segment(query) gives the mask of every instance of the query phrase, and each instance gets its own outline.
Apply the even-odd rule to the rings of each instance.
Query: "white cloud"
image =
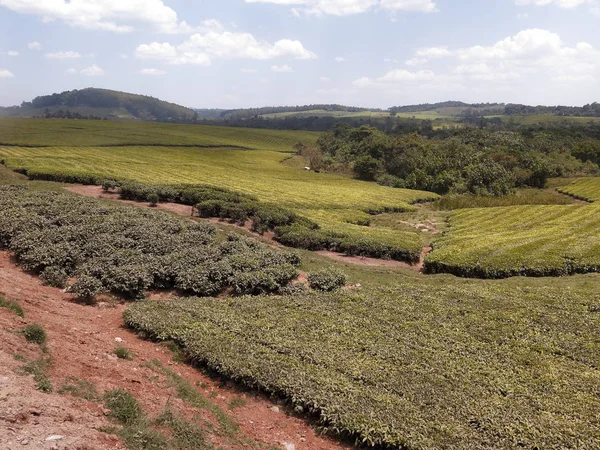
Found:
[[[128,59],[128,55],[126,54],[120,54],[120,58],[126,60],[124,59]]]
[[[145,24],[166,33],[190,32],[192,28],[185,22],[180,22],[175,11],[164,4],[162,0],[0,0],[0,5],[19,13],[34,15],[42,18],[44,22],[59,20],[63,21],[71,26],[89,29],[103,30],[115,32],[129,32],[134,29],[133,24]]]
[[[14,74],[9,71],[4,69],[0,69],[0,78],[13,78],[14,76]]]
[[[528,5],[543,6],[553,4],[561,8],[569,9],[577,7],[584,4],[590,4],[595,2],[595,0],[515,0],[516,5]]]
[[[104,70],[95,64],[93,64],[93,65],[84,69],[79,72],[83,75],[88,76],[102,76],[105,74]]]
[[[7,55],[13,57],[19,56],[19,52],[17,51],[9,51],[8,50]]]
[[[320,81],[325,82],[329,82],[330,80],[330,78],[325,76],[321,76],[323,77],[320,77]]]
[[[348,61],[346,59],[346,58],[339,56],[337,57],[335,57],[335,61],[339,63]]]
[[[74,68],[70,68],[65,72],[72,75],[74,74],[77,74],[77,70]]]
[[[166,43],[155,42],[138,46],[136,50],[136,57],[140,59],[162,61],[169,64],[183,64],[210,65],[213,59],[243,59],[266,60],[281,57],[290,57],[298,59],[307,59],[316,58],[315,54],[304,48],[301,42],[295,40],[283,39],[271,44],[265,41],[259,41],[250,33],[235,33],[224,31],[212,30],[194,34],[181,44],[177,46]]]
[[[407,65],[417,66],[429,62],[436,63],[427,59],[445,58],[443,66],[437,60],[436,72],[425,70],[414,71],[401,69],[392,70],[377,78],[362,77],[354,81],[354,87],[364,89],[379,89],[399,92],[411,89],[435,89],[448,90],[452,88],[473,90],[480,89],[494,90],[498,92],[515,88],[522,92],[543,86],[551,90],[554,83],[563,83],[592,82],[600,77],[600,52],[587,42],[580,42],[572,46],[566,45],[559,35],[546,30],[536,29],[527,29],[499,41],[492,45],[479,45],[455,50],[444,47],[434,47],[416,50],[414,57],[406,62]]]
[[[423,58],[413,57],[415,58],[408,59],[405,63],[406,65],[411,66],[418,66],[426,64],[429,60],[427,58]]]
[[[451,56],[451,52],[449,51],[447,47],[430,47],[426,48],[421,48],[416,51],[416,57],[435,59],[433,58],[441,58]]]
[[[28,43],[28,48],[32,50],[41,50],[42,46],[39,42],[35,41],[33,42]],[[0,0],[1,1],[3,0]]]
[[[168,73],[166,71],[154,68],[145,68],[140,71],[140,74],[150,76],[160,76],[165,75]]]
[[[256,73],[258,72],[257,69],[247,68],[243,68],[239,70],[243,73]]]
[[[407,11],[428,13],[438,11],[434,0],[246,0],[247,3],[269,3],[274,4],[296,6],[296,8],[292,8],[292,13],[299,16],[301,12],[313,15],[335,15],[340,16],[364,13],[371,10],[378,9],[382,9],[392,11]]]
[[[294,72],[293,68],[288,65],[283,65],[277,66],[279,65],[274,65],[270,67],[273,72],[287,73],[291,73]]]
[[[408,83],[422,81],[432,81],[435,77],[435,73],[429,70],[425,70],[413,72],[402,69],[397,69],[390,71],[378,78],[373,80],[367,77],[364,77],[354,81],[354,86],[361,88],[377,86],[383,86],[393,84],[408,82]]]
[[[81,58],[81,57],[80,53],[72,51],[60,51],[58,52],[47,53],[46,52],[45,57],[51,59],[57,59],[61,60],[66,59],[76,59]]]

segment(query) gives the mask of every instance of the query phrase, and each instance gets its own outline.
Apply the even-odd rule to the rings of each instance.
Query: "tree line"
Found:
[[[298,153],[308,158],[313,169],[337,172],[353,172],[357,178],[393,187],[426,190],[441,194],[452,193],[471,193],[485,195],[504,195],[519,187],[544,188],[549,177],[561,177],[599,174],[600,150],[599,142],[588,139],[557,138],[550,133],[541,132],[525,133],[468,128],[449,131],[444,135],[429,137],[413,132],[406,134],[388,134],[368,125],[355,128],[339,124],[330,131],[320,137],[315,147],[297,146]]]

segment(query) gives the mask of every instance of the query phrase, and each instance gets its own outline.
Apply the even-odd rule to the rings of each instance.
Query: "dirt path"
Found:
[[[357,265],[373,267],[408,267],[421,272],[424,262],[423,258],[432,248],[426,247],[419,262],[415,264],[410,264],[402,261],[378,259],[374,258],[354,256],[349,256],[342,253],[324,250],[314,252],[320,255],[339,261]],[[125,200],[120,199],[118,193],[112,192],[104,192],[101,186],[79,185],[72,185],[65,187],[66,190],[83,196],[101,199],[107,199],[126,204],[142,207],[149,207],[148,203]],[[155,209],[171,212],[184,217],[192,217],[192,207],[175,203],[159,203]],[[258,237],[265,239],[271,247],[278,248],[285,247],[275,241],[275,235],[271,232],[267,232],[262,235],[252,232],[250,223],[248,222],[243,226],[232,224],[228,224],[238,228],[243,229]],[[430,226],[433,232],[438,233],[437,229],[432,225],[423,225],[427,230]],[[220,219],[214,218],[208,220],[214,223],[223,223]],[[416,229],[421,229],[416,225]]]
[[[297,450],[310,449],[320,450],[350,448],[320,435],[303,420],[285,413],[283,407],[257,396],[241,392],[232,385],[226,385],[183,363],[175,362],[172,353],[163,346],[141,339],[130,330],[123,328],[122,314],[125,304],[86,306],[73,303],[71,296],[59,289],[43,286],[38,278],[24,272],[12,261],[7,252],[0,252],[0,294],[6,299],[18,302],[24,310],[24,319],[0,307],[0,449],[119,449],[124,447],[117,438],[96,430],[110,424],[105,416],[107,412],[99,401],[88,401],[65,394],[46,394],[36,390],[32,377],[14,373],[23,363],[16,360],[14,355],[19,354],[28,361],[43,355],[37,345],[26,343],[24,337],[16,331],[31,323],[41,323],[48,335],[48,353],[53,358],[49,374],[56,393],[70,376],[89,382],[101,393],[117,387],[125,388],[141,401],[146,411],[152,416],[157,415],[168,403],[185,417],[200,417],[204,420],[216,420],[206,411],[199,411],[178,397],[167,376],[150,363],[154,360],[188,382],[215,407],[220,409],[240,426],[239,436],[229,439],[217,434],[207,437],[221,448],[249,448],[248,444],[238,443],[242,439],[272,447]],[[136,356],[132,361],[117,359],[113,354],[117,339]],[[62,436],[60,440],[46,441],[52,435]],[[240,405],[230,410],[232,400]]]

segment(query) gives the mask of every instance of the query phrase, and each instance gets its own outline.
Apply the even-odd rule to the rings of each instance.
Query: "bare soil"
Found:
[[[313,449],[318,450],[350,448],[319,434],[305,420],[288,414],[285,408],[262,395],[249,394],[228,383],[212,378],[184,363],[177,362],[164,346],[144,340],[123,326],[122,313],[127,304],[117,302],[90,306],[74,303],[71,295],[58,289],[42,285],[38,278],[22,271],[6,252],[0,252],[0,296],[18,302],[25,312],[24,320],[5,308],[0,308],[0,449],[122,449],[124,444],[116,437],[98,430],[111,424],[100,400],[92,401],[56,393],[69,376],[92,383],[100,394],[117,387],[130,391],[140,402],[151,417],[159,414],[168,404],[187,418],[200,416],[204,420],[215,420],[208,411],[200,411],[178,398],[167,377],[148,363],[154,360],[186,380],[211,402],[221,409],[241,427],[240,435],[234,441],[217,434],[208,438],[221,448],[248,448],[248,444],[241,444],[240,439],[277,448]],[[20,375],[17,369],[25,363],[15,359],[15,354],[29,361],[44,355],[37,344],[28,344],[19,330],[31,323],[41,323],[48,335],[48,354],[53,358],[49,373],[55,393],[47,394],[36,390],[32,376]],[[136,356],[132,361],[115,358],[113,352],[116,346],[118,342]],[[52,435],[63,436],[58,440],[46,441]],[[233,399],[242,405],[229,409]]]

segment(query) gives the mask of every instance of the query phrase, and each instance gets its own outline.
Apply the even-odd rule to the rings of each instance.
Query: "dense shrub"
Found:
[[[65,270],[59,267],[55,266],[48,266],[41,272],[40,277],[46,285],[59,288],[63,288],[67,285],[68,276]]]
[[[84,274],[83,274],[68,288],[68,292],[72,293],[77,295],[77,297],[88,301],[92,299],[97,295],[105,291],[105,288],[102,283],[98,278]]]
[[[0,188],[0,241],[1,247],[12,250],[18,260],[24,267],[41,275],[48,284],[63,286],[71,276],[76,281],[67,289],[89,303],[100,293],[111,292],[135,299],[142,298],[148,289],[177,289],[197,295],[216,295],[234,287],[234,279],[241,273],[251,278],[254,272],[269,275],[274,284],[264,282],[255,288],[251,282],[238,290],[245,293],[276,292],[297,276],[294,267],[300,265],[299,256],[271,249],[253,240],[232,234],[224,241],[216,236],[216,227],[207,223],[188,223],[161,212],[130,207],[107,207],[96,200],[77,197],[64,193],[30,193],[21,189]]]
[[[156,207],[160,200],[160,198],[157,194],[153,193],[148,195],[148,200],[151,206]]]
[[[308,279],[311,288],[321,291],[330,292],[344,287],[347,282],[347,275],[338,269],[325,269],[320,271],[314,272],[309,274]]]

